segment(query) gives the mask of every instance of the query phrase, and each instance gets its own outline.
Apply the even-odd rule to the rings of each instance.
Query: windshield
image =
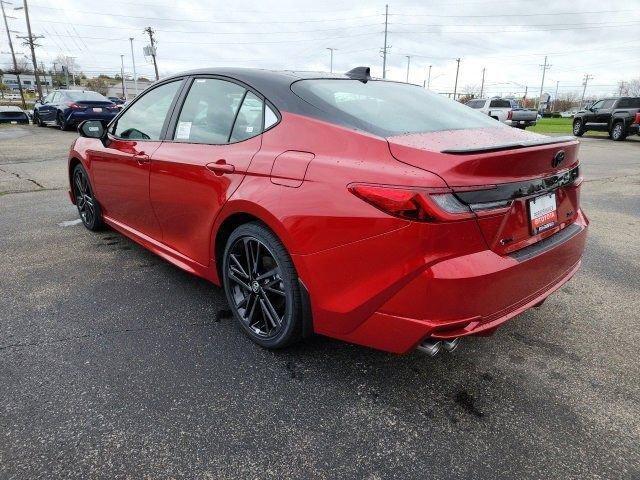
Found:
[[[480,128],[503,128],[502,124],[483,114],[468,108],[462,104],[414,85],[392,82],[371,80],[365,83],[357,80],[327,79],[309,79],[293,83],[291,89],[301,98],[334,117],[340,123],[344,123],[380,136],[390,136],[413,133]]]
[[[110,102],[107,98],[100,94],[96,92],[90,91],[68,91],[64,93],[68,97],[73,101],[97,101]]]
[[[466,106],[476,109],[479,109],[483,107],[486,102],[484,101],[486,100],[471,100],[466,103]]]

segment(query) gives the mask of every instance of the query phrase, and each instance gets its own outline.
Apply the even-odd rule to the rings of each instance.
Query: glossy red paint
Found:
[[[86,167],[103,210],[106,223],[181,268],[220,284],[216,252],[220,250],[218,235],[224,225],[240,215],[257,218],[272,229],[289,251],[302,281],[309,291],[314,332],[396,353],[409,352],[426,337],[447,338],[489,333],[508,319],[541,302],[574,274],[581,262],[588,222],[579,206],[579,182],[557,189],[558,212],[562,221],[551,230],[532,236],[528,230],[527,201],[531,195],[514,201],[508,207],[487,213],[480,212],[459,220],[418,222],[392,216],[357,197],[348,188],[354,184],[397,186],[443,192],[486,189],[506,183],[537,179],[566,171],[577,164],[577,142],[459,155],[440,152],[450,146],[468,146],[482,139],[484,146],[519,140],[521,133],[516,129],[446,132],[385,138],[284,111],[279,124],[261,135],[233,145],[198,145],[169,142],[124,142],[110,137],[105,143],[81,137],[70,152],[70,160],[79,159]],[[508,254],[554,235],[571,224],[578,232],[564,242],[522,261]],[[559,167],[551,167],[552,155],[563,148],[568,159]],[[499,242],[507,236],[512,240],[505,245]],[[138,160],[143,151],[149,161]]]

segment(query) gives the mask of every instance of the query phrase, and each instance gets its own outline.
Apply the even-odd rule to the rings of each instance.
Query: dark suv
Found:
[[[599,100],[586,109],[579,112],[574,116],[573,127],[573,134],[577,136],[581,136],[587,131],[591,130],[608,132],[611,139],[618,141],[623,140],[630,134],[638,133],[640,128],[636,120],[636,115],[640,110],[640,97],[620,97],[618,98],[607,98]]]

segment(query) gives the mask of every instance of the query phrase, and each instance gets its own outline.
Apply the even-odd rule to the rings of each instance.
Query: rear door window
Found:
[[[248,139],[261,133],[262,131],[264,105],[263,101],[251,92],[247,92],[245,96],[241,107],[237,115],[230,139],[231,142],[236,142]]]
[[[604,109],[611,109],[613,106],[615,102],[615,99],[611,99],[604,101],[604,102],[601,108]]]
[[[235,83],[218,79],[198,78],[193,82],[180,112],[174,135],[174,140],[180,142],[211,144],[225,144],[229,142],[235,120],[245,96],[245,88]],[[244,132],[238,132],[239,136],[253,133],[252,126],[257,130],[261,130],[262,116],[262,106],[258,118],[260,124],[258,129],[254,124],[244,123]],[[243,121],[248,122],[255,118],[254,105],[244,108]]]

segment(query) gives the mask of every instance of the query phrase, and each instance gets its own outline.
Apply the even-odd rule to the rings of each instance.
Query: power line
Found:
[[[422,16],[441,18],[483,18],[524,17],[547,16],[575,15],[592,14],[614,13],[629,12],[637,12],[637,9],[621,9],[617,10],[587,11],[576,10],[569,12],[553,12],[524,14],[497,14],[497,13],[477,15],[461,15],[439,14],[420,14],[412,13],[408,14],[398,13],[390,14],[394,16],[415,17],[424,17]]]

